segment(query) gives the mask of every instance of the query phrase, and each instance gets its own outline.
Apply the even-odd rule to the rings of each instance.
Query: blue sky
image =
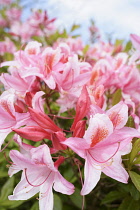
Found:
[[[97,26],[101,31],[103,38],[105,37],[105,34],[112,35],[113,39],[119,38],[120,39],[129,39],[129,33],[135,33],[140,35],[140,0],[38,0],[34,1],[34,0],[30,1],[30,5],[28,0],[23,0],[23,3],[28,5],[28,12],[26,8],[26,14],[28,14],[29,8],[33,7],[36,8],[46,9],[50,17],[58,17],[57,24],[60,29],[65,27],[65,28],[69,29],[73,23],[81,24],[81,28],[80,33],[85,41],[88,37],[87,28],[89,27],[90,19],[93,19],[96,23]]]

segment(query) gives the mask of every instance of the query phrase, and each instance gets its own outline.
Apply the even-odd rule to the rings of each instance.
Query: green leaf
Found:
[[[60,198],[57,194],[54,194],[54,206],[53,210],[62,210],[62,202]]]
[[[85,45],[85,47],[83,49],[83,53],[86,54],[89,48],[89,45]]]
[[[140,175],[133,171],[129,171],[129,174],[133,183],[137,189],[139,192],[140,190]]]
[[[1,190],[0,202],[1,201],[6,200],[8,196],[8,194],[9,196],[11,192],[12,193],[14,185],[14,177],[13,177],[9,179],[8,180],[4,185]]]
[[[133,161],[137,155],[140,150],[140,139],[138,139],[134,142],[130,155],[130,162],[132,165]]]
[[[105,204],[110,203],[117,200],[122,198],[125,194],[125,193],[117,191],[111,191],[113,192],[109,192],[104,198],[101,203],[101,204]]]
[[[126,124],[127,127],[130,127],[135,128],[135,125],[134,120],[132,116],[130,116],[129,115],[128,120]]]
[[[131,183],[129,185],[129,191],[134,200],[139,200],[140,198],[140,193],[135,186]]]
[[[71,31],[72,32],[77,29],[81,27],[80,26],[79,24],[74,24],[71,28],[70,32]]]
[[[32,36],[32,39],[41,43],[43,43],[43,38],[39,36]]]
[[[137,160],[134,160],[133,164],[135,165],[136,164],[140,164],[140,156],[139,156],[135,159]]]
[[[74,194],[73,194],[69,196],[71,200],[77,207],[81,209],[83,200],[83,198],[80,194],[80,190],[77,188],[75,188],[75,190]]]
[[[139,202],[136,201],[131,198],[133,197],[127,196],[123,201],[119,207],[118,210],[139,210]]]
[[[121,89],[120,89],[116,90],[116,91],[113,95],[112,100],[112,104],[113,106],[120,102],[120,101],[122,97],[122,93]]]
[[[132,43],[130,41],[128,42],[127,43],[125,47],[124,52],[128,52],[132,47]]]
[[[8,175],[7,171],[0,171],[0,178],[7,177]]]
[[[21,204],[24,203],[25,201],[22,200],[22,201],[14,201],[14,200],[8,200],[8,199],[3,201],[0,201],[0,206],[3,206],[3,207],[8,207],[8,209],[15,209],[17,207],[20,206]],[[7,209],[7,208],[6,209]]]
[[[122,40],[116,39],[115,43],[115,47],[116,46],[122,45],[124,40]]]
[[[39,204],[37,200],[33,205],[30,210],[39,210]]]
[[[65,169],[64,176],[70,183],[71,181],[74,176],[75,178],[74,173],[71,167],[69,167],[66,171]]]

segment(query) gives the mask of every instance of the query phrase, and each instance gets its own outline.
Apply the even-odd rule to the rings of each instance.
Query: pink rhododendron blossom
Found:
[[[0,142],[0,146],[1,146],[6,136],[11,132],[12,132],[12,128],[17,128],[21,126],[26,124],[26,123],[29,119],[29,114],[27,113],[20,113],[15,111],[14,102],[15,104],[16,98],[15,94],[9,91],[4,91],[0,98],[0,116],[1,114],[0,123],[0,135],[1,139]]]
[[[4,55],[4,53],[7,53],[5,52],[10,53],[14,53],[16,50],[16,48],[13,42],[7,37],[6,39],[5,37],[5,40],[0,42],[0,55]]]
[[[11,200],[26,200],[33,196],[39,192],[39,204],[40,210],[52,210],[53,208],[53,198],[52,187],[55,191],[70,195],[74,192],[74,186],[65,179],[63,177],[59,172],[57,168],[62,163],[64,159],[61,157],[54,163],[52,160],[49,149],[47,145],[42,145],[37,148],[32,148],[29,152],[30,157],[25,156],[19,152],[13,149],[10,153],[10,157],[12,160],[14,165],[10,167],[18,167],[23,171],[22,174],[21,180],[14,190],[13,195],[10,195],[9,198]]]
[[[84,171],[85,179],[81,194],[84,195],[88,194],[96,185],[100,178],[101,172],[103,172],[109,176],[123,183],[127,183],[128,179],[128,175],[122,165],[121,155],[129,153],[131,148],[131,142],[132,138],[136,136],[140,137],[140,133],[136,130],[132,128],[126,128],[124,127],[118,130],[117,129],[113,131],[113,127],[114,127],[112,122],[107,115],[103,114],[96,114],[90,117],[89,125],[87,129],[83,138],[76,138],[71,137],[67,139],[64,143],[77,153],[80,156],[85,159],[85,167]],[[118,121],[119,124],[119,118],[116,119],[112,117],[114,122]],[[123,114],[122,116],[120,111],[119,114],[121,115],[123,119]],[[114,169],[116,172],[115,174],[113,171]]]

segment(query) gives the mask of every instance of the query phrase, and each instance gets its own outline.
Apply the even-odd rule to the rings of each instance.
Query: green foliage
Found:
[[[126,124],[127,127],[130,127],[135,128],[135,125],[134,120],[132,116],[130,116],[129,115],[128,120]]]
[[[75,30],[80,28],[80,25],[78,24],[73,24],[70,31],[71,32],[75,31]]]
[[[83,200],[83,198],[80,194],[80,190],[77,188],[75,188],[75,192],[71,195],[69,196],[71,200],[75,205],[77,207],[80,209],[81,209]]]
[[[139,192],[140,190],[140,175],[133,171],[129,171],[129,174],[133,183],[137,189]]]
[[[125,52],[129,52],[131,50],[132,46],[131,40],[130,42],[129,40],[126,44],[124,51]]]
[[[139,159],[139,154],[138,153],[140,150],[140,139],[138,139],[133,143],[133,147],[130,154],[130,164],[132,164],[135,160],[135,159],[137,156],[137,154]]]
[[[117,89],[115,93],[113,94],[112,101],[112,106],[113,106],[120,102],[120,101],[122,97],[122,93],[121,89]]]
[[[58,195],[54,193],[54,206],[53,210],[62,210],[62,203],[61,199]]]
[[[130,197],[132,196],[127,196],[123,201],[119,207],[118,210],[139,210],[139,202],[137,202]]]
[[[8,195],[9,197],[10,193],[11,195],[14,187],[14,177],[11,178],[7,180],[9,181],[6,181],[6,182],[3,186],[1,190],[0,201],[0,207],[3,207],[7,209],[7,208],[10,209],[15,209],[15,207],[17,207],[21,205],[24,201],[12,201],[8,200]]]
[[[114,191],[112,191],[108,193],[104,198],[101,203],[102,204],[107,204],[117,200],[119,200],[124,196],[124,192]]]
[[[123,44],[124,40],[116,39],[115,44],[115,46],[119,46]]]

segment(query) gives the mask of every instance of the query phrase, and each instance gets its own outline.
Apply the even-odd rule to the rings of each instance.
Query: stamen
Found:
[[[77,165],[80,177],[82,186],[83,188],[83,183],[82,174],[80,169],[80,165],[79,161],[75,160],[75,164]],[[85,202],[85,196],[82,196],[82,209],[80,210],[84,210]]]
[[[108,161],[113,158],[113,157],[118,151],[120,146],[120,142],[118,142],[118,147],[114,154],[109,158],[107,160],[103,161],[99,161],[94,158],[88,150],[88,152],[92,158],[94,160],[99,163],[104,163]]]
[[[31,183],[30,182],[27,176],[27,168],[25,168],[25,177],[29,185],[33,186],[34,187],[38,187],[45,183],[49,177],[52,172],[51,170],[50,172],[46,178],[41,184],[35,185],[34,185]]]
[[[5,158],[7,162],[13,165],[15,165],[13,162],[9,161],[6,155],[6,153],[3,153]]]
[[[0,150],[0,152],[3,152],[8,146],[13,139],[10,139],[8,143],[6,144],[2,150]]]

